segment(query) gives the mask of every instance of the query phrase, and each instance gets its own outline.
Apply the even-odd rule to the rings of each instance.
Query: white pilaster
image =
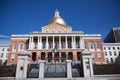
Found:
[[[76,49],[76,37],[74,36],[73,35],[74,39],[74,49]]]
[[[61,49],[61,36],[59,36],[59,49]]]

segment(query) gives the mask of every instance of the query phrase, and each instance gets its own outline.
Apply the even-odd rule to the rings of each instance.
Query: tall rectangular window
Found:
[[[93,42],[90,42],[90,49],[94,49],[94,45]]]
[[[18,44],[14,43],[13,49],[16,50],[17,45]]]
[[[3,57],[3,53],[1,53],[1,59]]]
[[[12,61],[14,61],[15,56],[16,55],[12,53],[11,58]]]
[[[87,49],[87,42],[84,43],[85,49]]]
[[[97,49],[100,49],[100,43],[98,42],[96,42],[96,45]]]
[[[102,53],[98,52],[98,59],[101,59],[101,54]]]
[[[23,44],[21,42],[20,46],[20,50],[24,49],[23,48]]]

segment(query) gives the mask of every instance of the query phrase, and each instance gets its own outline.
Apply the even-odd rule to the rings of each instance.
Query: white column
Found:
[[[82,36],[80,38],[80,49],[84,49],[84,40]]]
[[[72,49],[74,49],[74,45],[73,36],[72,37]]]
[[[83,49],[85,49],[84,41],[84,37],[82,37],[82,41]]]
[[[80,48],[81,50],[83,46],[82,41],[82,37],[80,35],[80,42],[79,40]]]
[[[74,35],[74,49],[76,49],[76,37]]]
[[[59,49],[61,49],[61,36],[59,36]]]
[[[46,36],[46,49],[48,49],[48,36]]]
[[[55,46],[54,43],[54,35],[53,37],[53,50]]]
[[[67,36],[65,38],[66,42],[65,40],[66,44],[66,49],[68,49],[68,47]]]
[[[32,38],[31,43],[31,49],[33,49],[33,45],[34,47],[33,42],[33,36],[30,38]]]
[[[42,48],[42,36],[40,36],[40,46],[39,46],[41,50]]]
[[[40,39],[38,35],[38,49],[40,49],[40,41],[39,43]]]
[[[31,49],[31,37],[29,37],[29,49]]]

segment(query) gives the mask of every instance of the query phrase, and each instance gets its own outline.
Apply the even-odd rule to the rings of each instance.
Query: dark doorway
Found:
[[[68,55],[68,60],[73,60],[73,56],[72,52],[69,52]]]
[[[36,61],[36,52],[33,52],[32,55],[32,60],[35,61]]]
[[[77,52],[77,60],[81,60],[80,59],[81,55],[80,57],[81,52]]]
[[[48,62],[51,62],[52,60],[52,52],[48,52]]]
[[[55,62],[59,62],[59,53],[57,53],[59,52],[55,53],[55,57],[53,58],[55,58]]]
[[[45,52],[42,52],[41,55],[41,60],[45,60]]]
[[[61,62],[65,62],[66,60],[66,54],[67,53],[63,52],[61,54]]]

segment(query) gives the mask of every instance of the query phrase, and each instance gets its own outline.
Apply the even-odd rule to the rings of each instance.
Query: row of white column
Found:
[[[34,49],[34,36],[30,36],[29,41],[29,49]],[[37,49],[42,49],[43,44],[42,43],[42,36],[39,36],[38,39],[37,45]],[[72,49],[76,49],[76,36],[72,36]],[[84,47],[84,40],[82,36],[80,36],[80,42],[79,40],[80,49],[83,49]],[[65,41],[66,49],[68,49],[68,43],[67,36],[65,36]],[[48,36],[46,36],[46,48],[47,50],[49,45],[48,40]],[[61,49],[61,36],[59,36],[59,49]],[[55,36],[54,35],[52,41],[53,39],[53,50],[55,46],[55,39],[54,41]]]

